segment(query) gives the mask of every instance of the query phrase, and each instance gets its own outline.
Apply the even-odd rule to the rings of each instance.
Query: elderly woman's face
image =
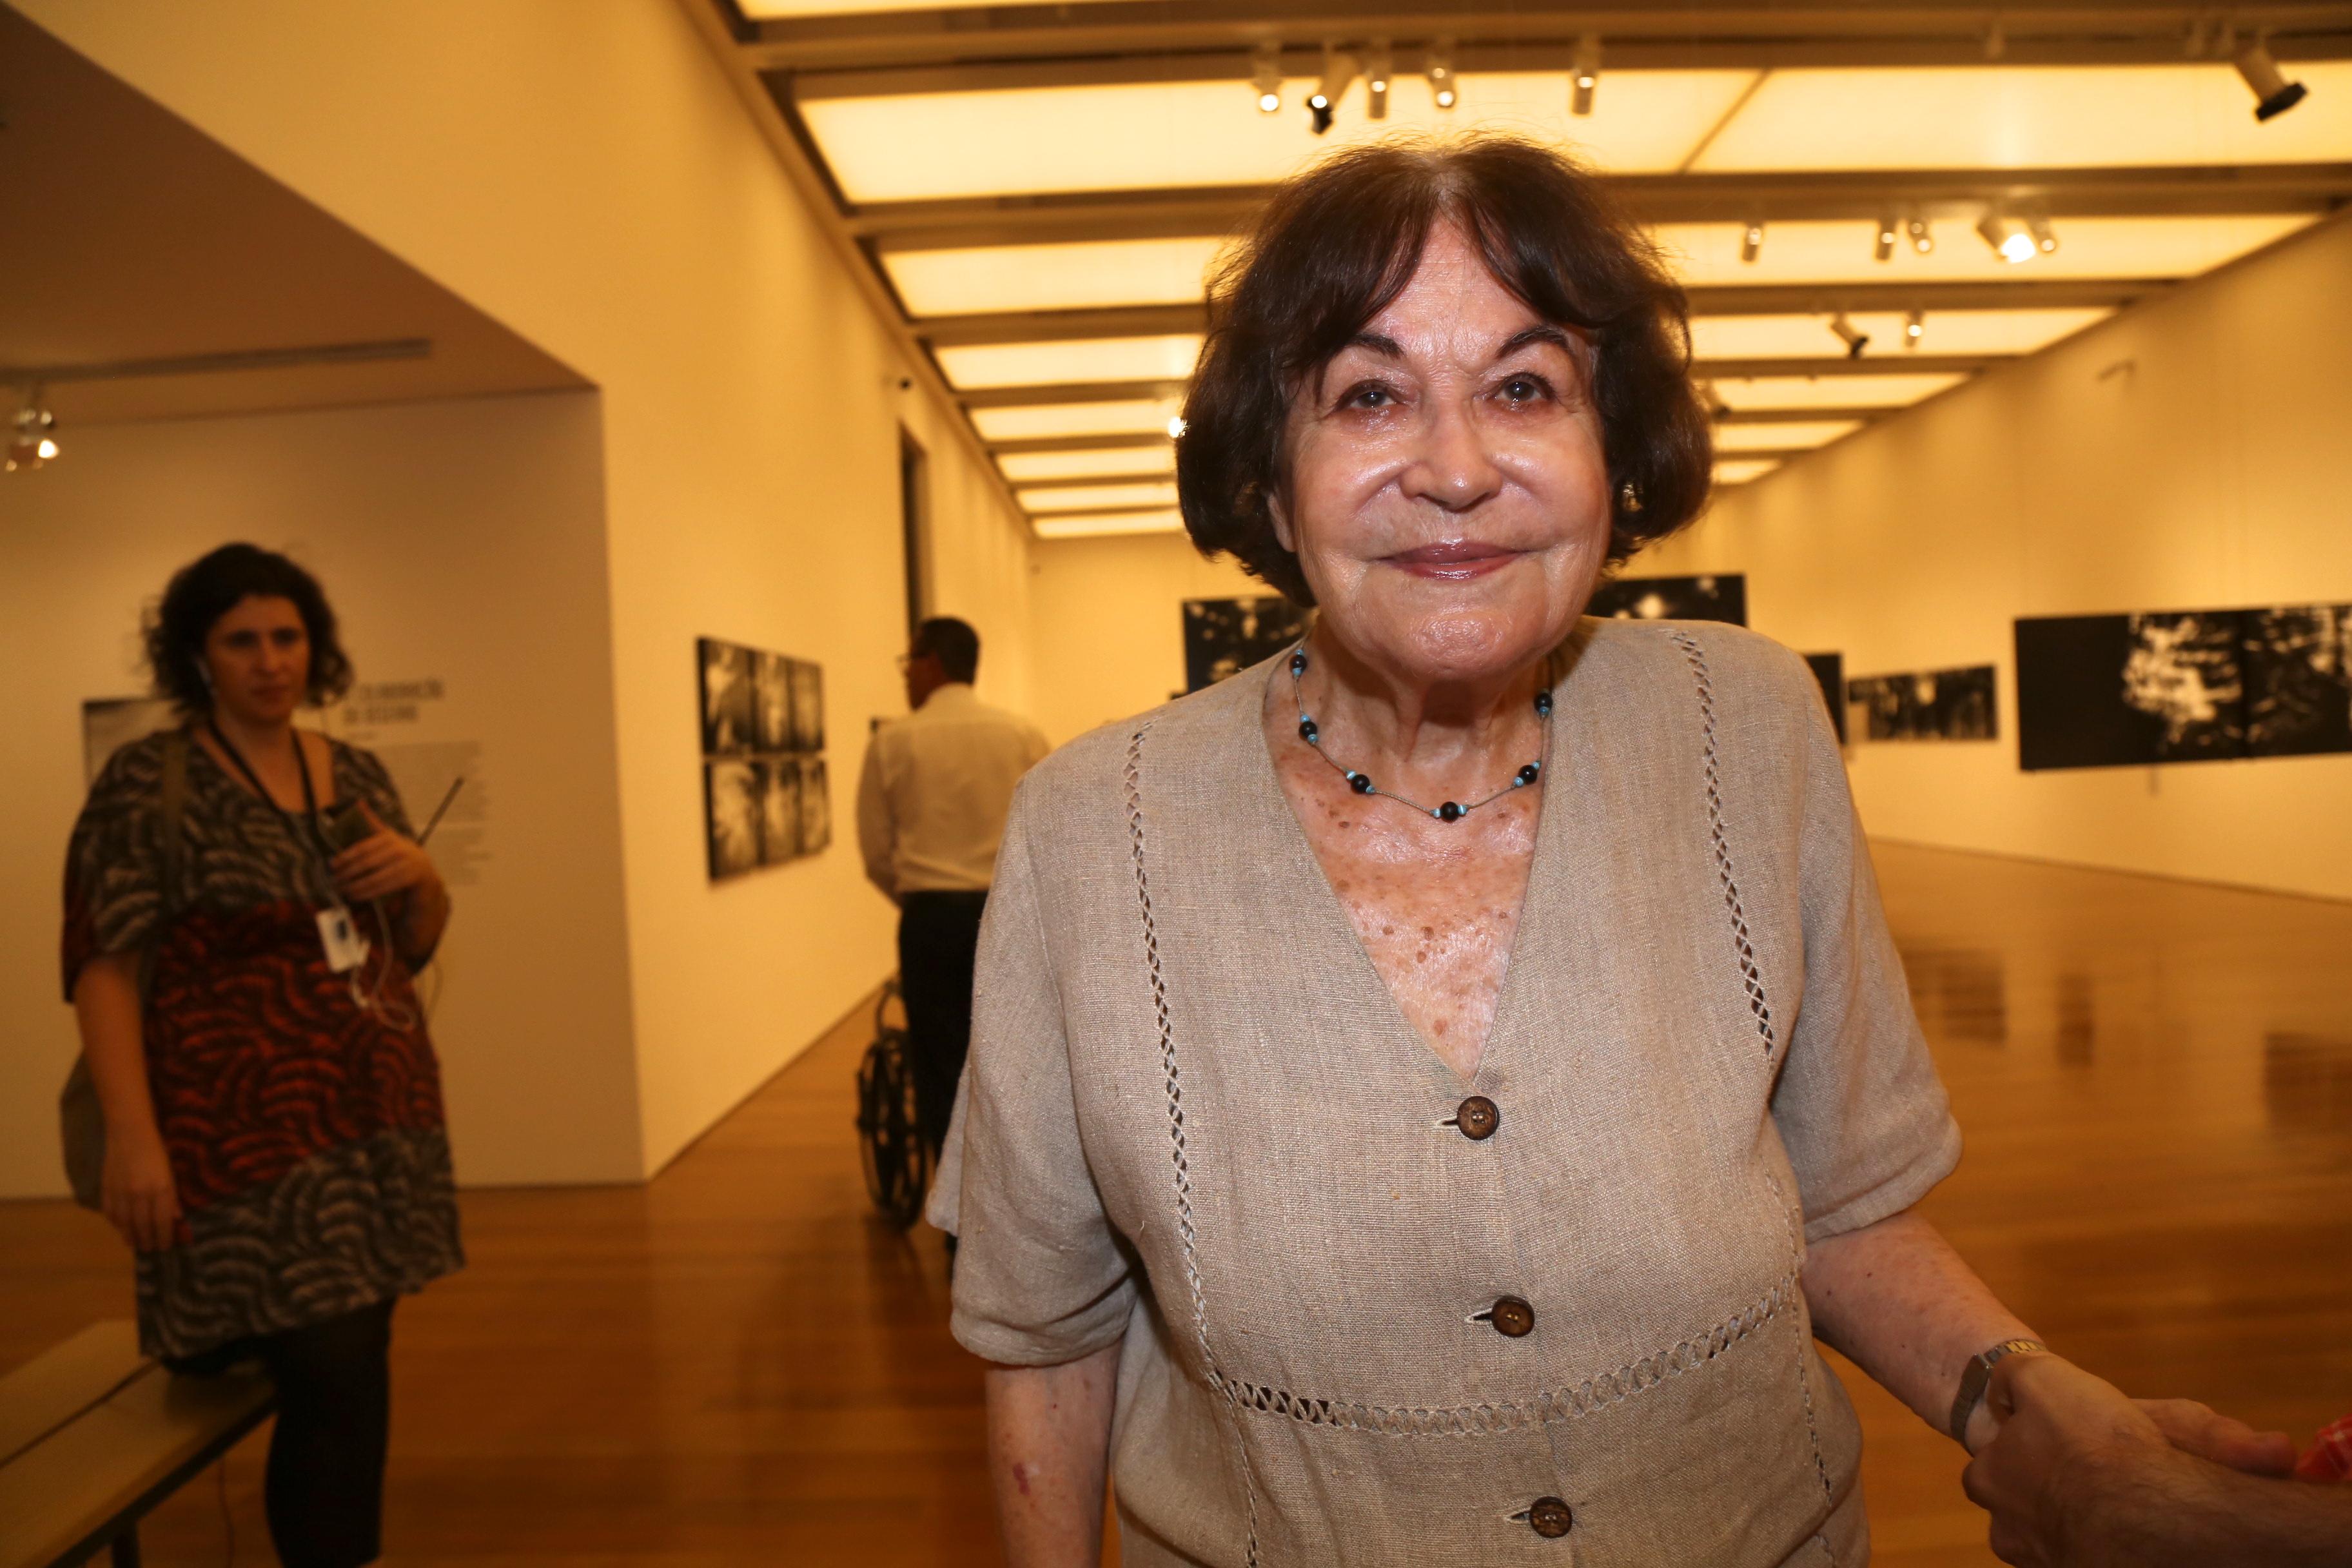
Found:
[[[1496,678],[1526,665],[1555,646],[1589,598],[1605,558],[1612,522],[1600,423],[1589,396],[1589,347],[1573,331],[1547,324],[1495,280],[1459,230],[1445,225],[1433,230],[1414,275],[1397,299],[1294,395],[1286,428],[1284,484],[1274,512],[1278,537],[1297,554],[1329,629],[1360,657],[1406,680],[1431,684]]]

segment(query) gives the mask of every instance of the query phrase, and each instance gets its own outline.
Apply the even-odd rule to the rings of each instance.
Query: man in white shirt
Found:
[[[919,1130],[936,1158],[944,1142],[969,1042],[974,961],[982,917],[1014,785],[1049,749],[1041,732],[1027,721],[980,702],[972,689],[981,647],[974,628],[954,617],[935,617],[920,624],[901,663],[911,713],[879,728],[869,743],[859,787],[857,818],[861,849],[869,880],[900,907],[899,959]]]

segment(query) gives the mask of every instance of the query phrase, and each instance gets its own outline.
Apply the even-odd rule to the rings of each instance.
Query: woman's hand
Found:
[[[375,831],[337,854],[331,864],[338,886],[348,900],[363,902],[438,884],[438,873],[426,851],[415,842],[388,828],[362,800],[359,806]]]
[[[109,1128],[101,1181],[101,1207],[107,1218],[134,1250],[150,1253],[165,1250],[188,1239],[168,1154],[160,1136],[151,1130],[124,1136]]]

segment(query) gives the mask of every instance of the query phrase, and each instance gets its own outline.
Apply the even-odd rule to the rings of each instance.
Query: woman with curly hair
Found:
[[[314,578],[289,558],[246,544],[227,544],[173,576],[145,639],[155,684],[184,722],[118,750],[94,784],[70,840],[62,965],[104,1131],[100,1206],[135,1252],[142,1347],[182,1371],[207,1372],[257,1357],[276,1380],[280,1408],[267,1469],[266,1505],[278,1555],[291,1568],[351,1568],[376,1558],[389,1415],[388,1350],[394,1301],[463,1262],[436,1064],[412,981],[445,930],[450,900],[378,759],[294,724],[298,710],[341,697],[352,679],[332,611]]]

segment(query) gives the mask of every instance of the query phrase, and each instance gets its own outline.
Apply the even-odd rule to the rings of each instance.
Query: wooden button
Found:
[[[1522,1337],[1531,1331],[1535,1319],[1532,1306],[1521,1298],[1507,1295],[1496,1300],[1490,1310],[1489,1321],[1496,1331],[1507,1337],[1515,1338]]]
[[[1547,1496],[1536,1500],[1530,1506],[1527,1517],[1531,1529],[1539,1536],[1549,1539],[1558,1539],[1569,1533],[1572,1524],[1572,1512],[1568,1503],[1559,1498]]]
[[[1464,1136],[1473,1141],[1484,1141],[1496,1131],[1500,1122],[1499,1110],[1491,1100],[1482,1096],[1473,1096],[1463,1100],[1457,1108],[1455,1125]]]

